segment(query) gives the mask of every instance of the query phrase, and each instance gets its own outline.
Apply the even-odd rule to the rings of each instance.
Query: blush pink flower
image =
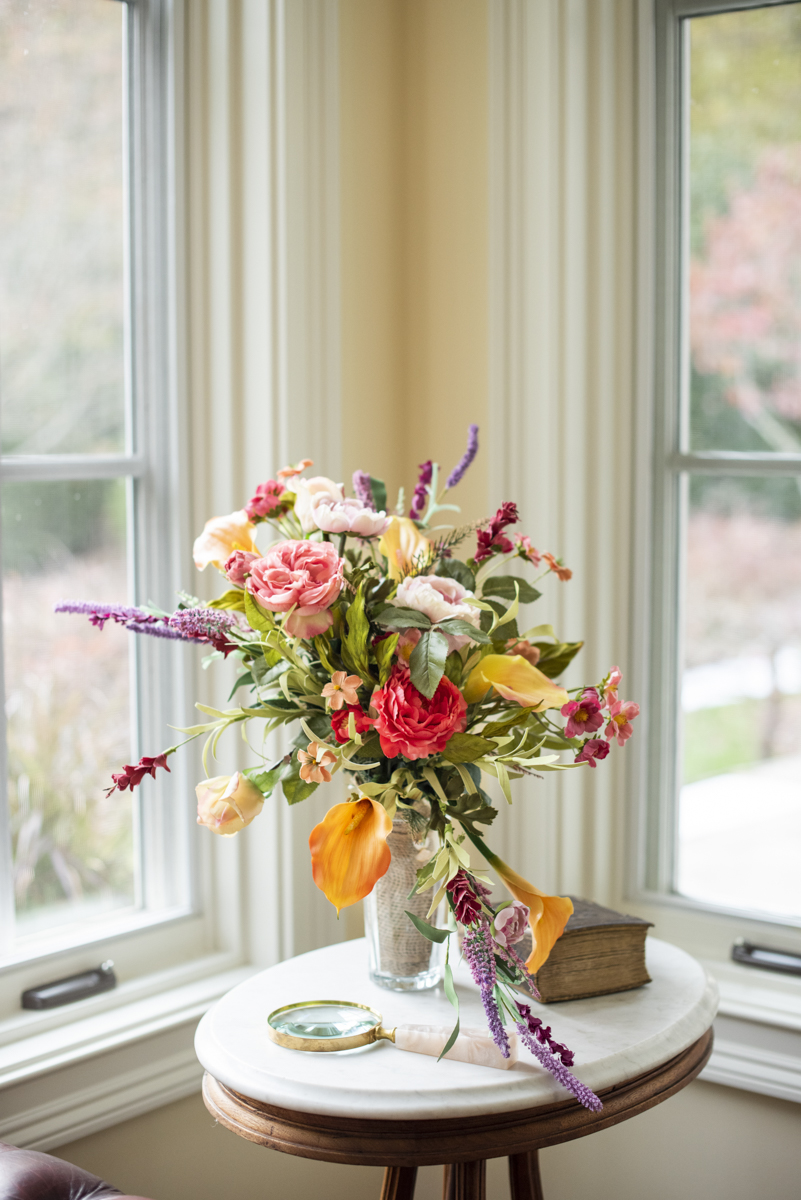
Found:
[[[344,493],[341,486],[327,477],[318,476],[307,479],[296,478],[293,482],[296,497],[294,507],[294,511],[304,533],[309,534],[318,528],[315,522],[312,511],[314,503],[324,500],[333,504],[344,500]]]
[[[340,559],[332,543],[288,540],[270,547],[263,557],[252,563],[247,588],[262,607],[275,613],[291,613],[285,623],[285,629],[293,637],[310,638],[324,632],[334,623],[330,608],[343,586],[344,559]]]
[[[615,703],[618,698],[617,694],[619,685],[622,679],[622,672],[618,666],[613,666],[610,671],[604,686],[604,691],[605,701],[607,705]]]
[[[396,664],[385,686],[373,693],[371,705],[378,715],[374,726],[380,737],[382,753],[389,759],[401,755],[410,760],[416,760],[441,752],[453,734],[465,730],[467,704],[460,690],[444,675],[431,699],[427,699],[412,685],[408,669]]]
[[[587,762],[593,770],[596,766],[596,760],[603,760],[608,756],[610,748],[609,742],[602,739],[595,738],[587,741],[575,758],[575,763]]]
[[[357,498],[348,498],[336,500],[324,494],[313,497],[311,503],[311,517],[316,527],[325,532],[338,534],[348,533],[365,538],[381,536],[391,522],[384,511],[377,512]]]
[[[398,608],[410,608],[427,616],[433,624],[450,619],[461,619],[476,628],[480,628],[480,611],[466,601],[474,595],[456,580],[435,575],[419,575],[402,580],[393,602]],[[448,652],[459,650],[472,641],[469,636],[460,634],[448,634]]]
[[[395,652],[397,657],[407,664],[415,647],[420,640],[422,634],[421,630],[414,628],[410,628],[401,632],[398,641]]]
[[[360,735],[369,734],[374,726],[374,720],[367,715],[358,704],[351,704],[331,715],[331,724],[336,740],[340,744],[344,744],[350,740],[349,727],[350,714],[354,715],[355,732]]]
[[[578,737],[599,729],[603,723],[600,698],[595,689],[589,688],[583,691],[580,701],[570,701],[561,708],[562,715],[569,718],[565,730],[566,737]]]
[[[306,782],[321,783],[327,783],[331,781],[331,773],[328,768],[336,764],[337,758],[333,751],[321,743],[315,741],[309,743],[306,751],[299,749],[297,753],[297,759],[302,764],[299,771],[300,778]]]
[[[327,701],[332,710],[340,710],[345,704],[354,705],[358,704],[357,690],[364,683],[359,675],[347,675],[345,671],[339,671],[332,674],[331,681],[323,687],[321,694]]]
[[[634,702],[623,702],[616,700],[610,705],[609,712],[610,718],[605,730],[605,735],[610,741],[616,739],[619,746],[623,746],[633,732],[631,723],[640,713],[639,705]]]
[[[528,926],[530,910],[524,903],[515,900],[495,914],[493,939],[505,947],[516,944],[525,936]]]
[[[255,494],[248,503],[246,511],[250,520],[255,523],[266,518],[276,517],[286,510],[287,504],[281,500],[287,491],[283,483],[271,479],[258,485]]]
[[[236,586],[243,587],[250,572],[251,564],[259,559],[260,555],[253,552],[237,550],[225,561],[224,570],[229,581]]]
[[[541,553],[531,545],[530,537],[520,534],[515,534],[514,539],[517,545],[518,556],[527,558],[535,567],[540,565],[542,557]]]

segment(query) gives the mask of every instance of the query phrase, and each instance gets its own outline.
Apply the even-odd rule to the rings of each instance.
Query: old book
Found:
[[[650,981],[645,962],[645,938],[651,923],[639,918],[622,914],[587,900],[571,897],[575,908],[562,935],[555,944],[547,960],[534,978],[543,1003],[597,996],[639,987]],[[514,948],[524,961],[531,952],[531,932]]]

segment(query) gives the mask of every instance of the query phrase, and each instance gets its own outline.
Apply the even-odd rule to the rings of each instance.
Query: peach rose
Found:
[[[257,548],[253,536],[255,526],[249,521],[246,510],[240,510],[226,516],[213,518],[206,522],[203,532],[195,541],[193,548],[193,556],[197,569],[202,571],[210,564],[223,571],[224,565],[234,551],[256,552]]]
[[[220,776],[204,780],[196,786],[197,804],[197,823],[205,826],[215,833],[230,837],[252,822],[260,813],[264,803],[264,795],[249,779],[237,771],[231,776]]]
[[[343,580],[344,560],[340,559],[332,543],[289,540],[272,545],[264,556],[251,564],[247,588],[263,608],[273,612],[286,613],[293,609],[285,624],[286,631],[293,637],[310,638],[325,632],[334,622],[330,607],[341,591]]]

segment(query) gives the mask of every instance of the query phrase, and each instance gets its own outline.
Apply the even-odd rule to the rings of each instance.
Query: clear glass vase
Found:
[[[446,943],[431,943],[418,931],[406,915],[407,911],[440,926],[443,907],[429,919],[427,914],[432,898],[431,890],[421,895],[409,896],[415,883],[418,868],[425,864],[435,847],[434,835],[417,839],[406,821],[396,819],[387,841],[392,857],[389,869],[365,899],[365,932],[368,944],[370,979],[388,990],[403,991],[423,990],[435,987],[443,977]]]

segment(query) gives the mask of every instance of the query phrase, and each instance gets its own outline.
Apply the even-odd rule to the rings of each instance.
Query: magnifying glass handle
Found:
[[[444,1058],[507,1070],[518,1060],[518,1039],[514,1033],[509,1035],[510,1055],[508,1059],[503,1057],[500,1050],[485,1029],[463,1029]],[[409,1024],[397,1026],[394,1031],[394,1042],[399,1049],[438,1057],[447,1041],[451,1031],[449,1027]]]

